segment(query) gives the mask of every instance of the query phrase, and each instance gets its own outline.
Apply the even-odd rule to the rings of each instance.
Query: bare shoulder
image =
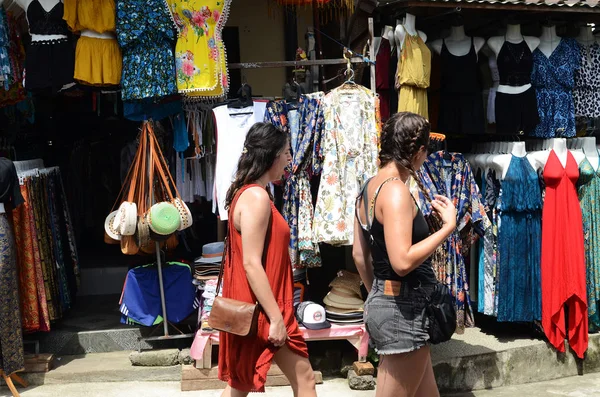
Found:
[[[266,190],[258,186],[254,186],[249,188],[242,193],[239,198],[238,203],[238,207],[240,211],[246,211],[255,215],[263,215],[269,213],[270,211],[271,200]]]
[[[378,199],[382,201],[386,206],[390,204],[394,207],[403,206],[403,204],[407,199],[411,199],[411,195],[410,191],[408,187],[403,181],[399,180],[391,180],[384,186],[380,192]]]

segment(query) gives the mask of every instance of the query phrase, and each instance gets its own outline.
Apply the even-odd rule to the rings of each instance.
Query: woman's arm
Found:
[[[239,198],[235,208],[242,238],[243,264],[249,284],[258,301],[271,323],[283,322],[283,318],[279,307],[276,301],[264,269],[262,261],[266,235],[271,215],[271,208],[270,199],[266,191],[258,187],[252,187],[245,191]]]
[[[383,188],[377,200],[379,212],[384,225],[384,236],[387,250],[393,270],[401,276],[405,276],[424,262],[452,232],[456,226],[456,214],[454,211],[454,221],[447,221],[441,229],[418,243],[412,245],[412,228],[414,216],[413,211],[415,204],[407,186],[400,181],[392,181]],[[443,203],[437,199],[432,202],[433,209],[439,212]]]
[[[374,277],[370,247],[364,236],[360,223],[355,216],[354,237],[352,255],[356,266],[364,285],[368,292],[370,292],[373,282]]]

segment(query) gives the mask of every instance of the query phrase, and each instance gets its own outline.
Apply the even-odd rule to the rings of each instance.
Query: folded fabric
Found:
[[[136,323],[146,326],[156,325],[162,322],[162,310],[157,267],[149,265],[129,269],[125,283],[120,304],[120,310],[122,314],[121,323],[128,324]],[[192,282],[191,268],[185,264],[177,262],[168,262],[162,269],[167,316],[169,320],[174,323],[180,322],[189,316],[199,306],[196,297],[196,289]]]

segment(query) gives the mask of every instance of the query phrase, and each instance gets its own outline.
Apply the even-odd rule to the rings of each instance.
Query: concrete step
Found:
[[[132,366],[129,357],[130,351],[117,352],[67,356],[56,356],[54,363],[54,369],[46,373],[25,373],[21,375],[32,385],[46,385],[77,383],[110,382],[158,382],[181,381],[181,365],[162,367],[146,367]]]
[[[498,337],[487,334],[476,328],[466,330],[463,335],[455,335],[450,342],[432,347],[432,361],[437,382],[440,391],[453,392],[496,388],[551,380],[578,375],[600,372],[600,334],[589,335],[589,347],[584,360],[579,360],[566,344],[566,353],[559,353],[545,341],[526,337]]]
[[[567,353],[559,353],[544,341],[524,336],[510,336],[498,337],[484,332],[479,329],[467,329],[463,335],[455,335],[452,340],[444,344],[432,347],[432,360],[439,389],[443,392],[456,392],[504,387],[536,382],[541,382],[578,375],[600,372],[600,334],[590,335],[588,351],[585,360],[579,360],[567,349]],[[56,355],[55,368],[48,373],[23,375],[32,385],[96,382],[127,382],[131,381],[144,382],[182,382],[182,370],[180,365],[165,367],[133,367],[129,359],[129,351],[67,356]],[[316,371],[323,369],[314,367]]]

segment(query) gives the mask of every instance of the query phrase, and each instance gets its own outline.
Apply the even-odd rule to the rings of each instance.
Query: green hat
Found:
[[[161,202],[152,206],[150,210],[150,220],[149,224],[151,231],[161,236],[167,236],[177,231],[180,225],[181,219],[179,212],[175,206],[168,202]]]

